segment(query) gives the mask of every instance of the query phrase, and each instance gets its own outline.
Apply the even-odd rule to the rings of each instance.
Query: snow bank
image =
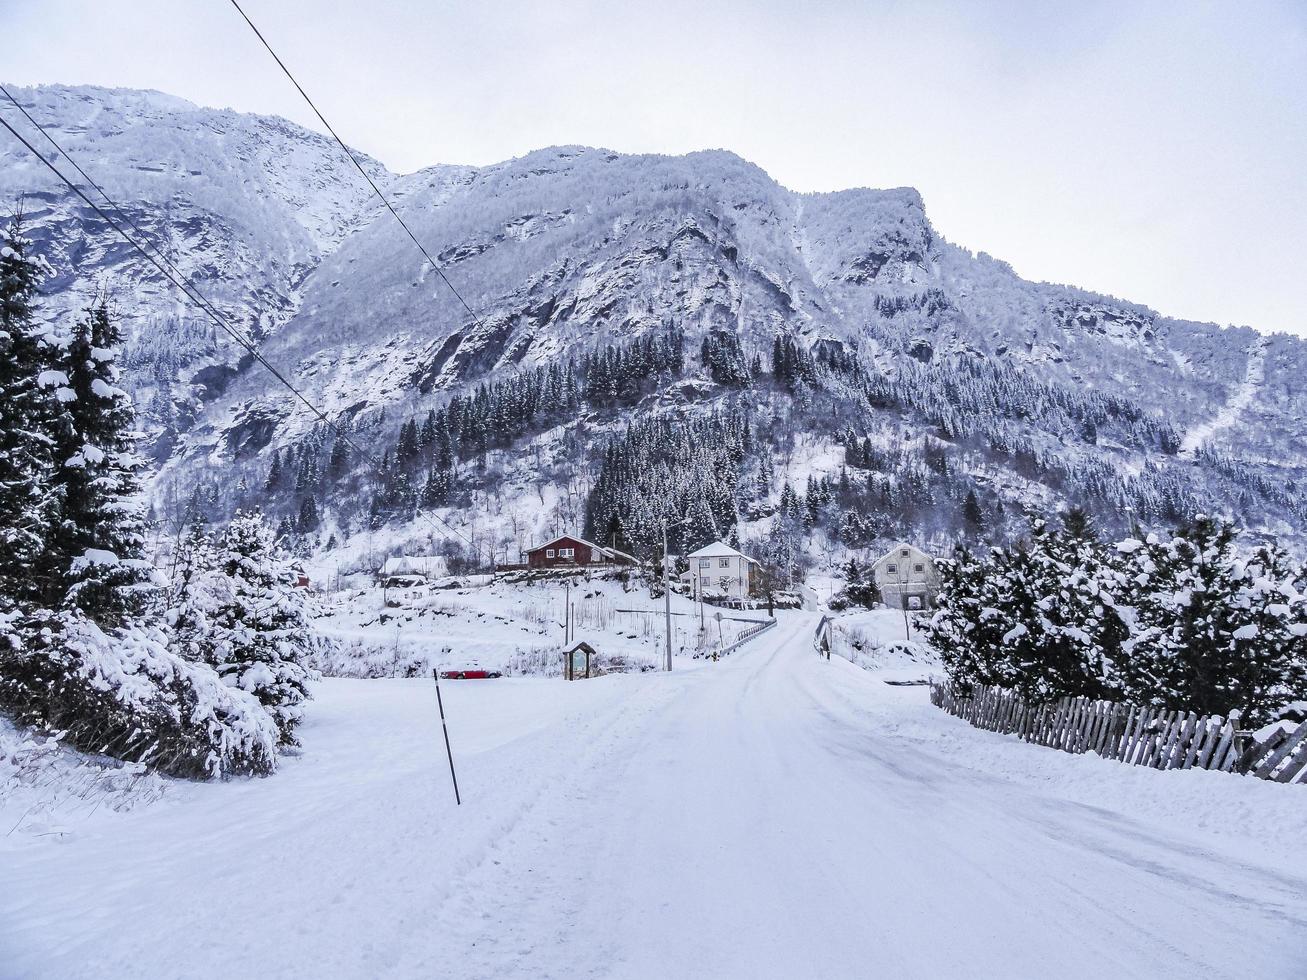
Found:
[[[150,804],[164,795],[167,781],[141,764],[84,755],[65,746],[60,735],[46,735],[19,729],[0,716],[0,842],[7,837],[16,848],[24,837],[65,836],[69,827],[99,810],[122,812]]]

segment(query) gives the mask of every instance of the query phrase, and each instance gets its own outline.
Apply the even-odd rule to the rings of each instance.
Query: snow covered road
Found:
[[[893,688],[847,662],[818,660],[809,646],[814,617],[792,613],[773,631],[724,662],[669,675],[615,676],[584,682],[513,680],[447,686],[446,699],[466,804],[455,810],[448,785],[430,681],[329,681],[302,731],[307,751],[275,777],[216,786],[182,785],[146,811],[97,819],[64,840],[0,841],[0,975],[7,977],[437,977],[1301,977],[1307,974],[1306,797],[1299,790],[1204,772],[1154,773],[1046,750],[977,730],[929,706],[922,688]]]

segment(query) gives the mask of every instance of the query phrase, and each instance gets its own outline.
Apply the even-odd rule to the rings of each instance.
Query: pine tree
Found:
[[[169,594],[165,622],[169,632],[169,646],[178,655],[189,661],[205,661],[208,656],[212,628],[210,618],[216,606],[216,598],[224,589],[215,586],[213,580],[218,564],[217,554],[203,518],[198,516],[188,527],[185,535],[180,541],[174,563],[173,579]]]
[[[49,547],[64,572],[63,605],[81,612],[103,629],[116,629],[140,612],[152,592],[153,568],[144,558],[144,521],[139,502],[142,462],[135,449],[135,413],[129,395],[117,386],[119,376],[113,353],[121,338],[116,323],[103,300],[92,307],[76,325],[60,361],[66,387],[61,388],[61,410],[54,428],[55,467],[52,479],[60,491],[60,517]]]
[[[415,460],[419,453],[419,445],[418,432],[415,420],[409,419],[401,428],[395,455],[397,465],[405,465]]]
[[[301,504],[297,522],[297,529],[300,534],[307,535],[317,530],[320,524],[320,517],[315,499],[311,496],[305,496]]]
[[[1277,703],[1302,699],[1302,635],[1307,635],[1307,612],[1286,561],[1275,549],[1263,549],[1249,562],[1234,552],[1238,532],[1228,520],[1202,516],[1180,528],[1168,542],[1151,533],[1146,540],[1128,539],[1117,546],[1123,557],[1117,574],[1118,601],[1128,608],[1131,627],[1118,667],[1121,686],[1129,699],[1173,709],[1225,715],[1234,710],[1242,711],[1244,724],[1264,724]]]
[[[968,489],[963,506],[963,519],[967,526],[974,531],[978,531],[984,528],[984,518],[977,498],[974,489]]]
[[[274,491],[279,488],[282,480],[282,465],[280,455],[274,447],[272,454],[272,459],[269,470],[264,485],[265,491]]]
[[[349,455],[349,445],[343,435],[338,434],[333,443],[329,459],[328,468],[329,477],[333,481],[337,481],[348,472],[350,462]]]
[[[29,607],[49,597],[57,586],[57,568],[49,559],[47,548],[50,528],[57,518],[58,494],[50,485],[53,462],[49,440],[45,434],[56,410],[52,391],[40,382],[55,380],[49,372],[48,354],[33,315],[32,302],[43,271],[28,253],[29,242],[23,237],[21,215],[17,215],[5,233],[0,249],[0,613],[12,601]]]
[[[302,590],[295,587],[298,574],[277,551],[271,530],[259,512],[238,513],[227,529],[219,546],[217,565],[229,581],[228,595],[211,614],[215,633],[204,655],[228,684],[253,694],[276,721],[283,744],[297,745],[294,730],[302,716],[301,703],[310,697],[308,685],[314,674],[304,663],[314,651],[315,641]]]

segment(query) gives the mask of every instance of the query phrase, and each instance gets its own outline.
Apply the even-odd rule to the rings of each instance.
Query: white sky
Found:
[[[656,3],[465,0],[243,0],[243,5],[345,139],[401,172],[436,163],[492,163],[548,144],[581,143],[627,151],[680,152],[717,146],[733,150],[796,190],[915,185],[937,230],[952,241],[1005,258],[1025,277],[1068,282],[1148,304],[1170,315],[1307,333],[1307,2],[874,2],[870,0],[660,0]],[[158,88],[202,104],[284,115],[310,127],[317,123],[227,0],[0,0],[1,80]]]

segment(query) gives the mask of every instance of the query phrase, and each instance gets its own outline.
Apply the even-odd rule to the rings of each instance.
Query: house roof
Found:
[[[634,556],[615,548],[607,547],[589,541],[578,536],[569,534],[556,537],[540,545],[527,549],[528,554],[550,547],[562,541],[570,541],[597,550],[611,558],[623,558],[634,564],[638,564],[638,560]]]
[[[898,542],[873,563],[873,567],[900,557],[903,550],[907,549],[912,557],[920,557],[933,562],[933,558],[920,548],[905,542]]]
[[[716,541],[686,556],[690,558],[738,557],[754,564],[759,564],[756,560],[720,541]]]
[[[447,564],[445,558],[438,556],[417,556],[401,555],[388,557],[382,567],[382,574],[389,576],[407,575],[438,576],[447,574]]]
[[[607,550],[601,546],[575,535],[560,535],[540,545],[527,549],[528,553],[538,551],[563,541],[571,541],[592,548],[597,548],[602,551]]]

